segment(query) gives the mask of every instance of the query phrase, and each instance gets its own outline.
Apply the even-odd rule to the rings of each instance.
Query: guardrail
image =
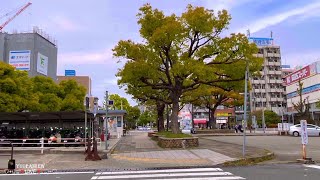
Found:
[[[57,139],[53,141],[49,138],[42,138],[38,139],[34,138],[32,139],[0,139],[0,145],[5,145],[9,144],[13,147],[15,145],[22,145],[24,149],[25,148],[27,149],[36,148],[34,147],[27,147],[24,145],[34,145],[39,146],[39,147],[41,150],[41,154],[43,154],[45,149],[49,149],[53,147],[47,146],[44,145],[64,145],[66,148],[66,145],[84,145],[88,144],[88,137],[86,141],[83,141],[86,139],[82,138],[81,139],[77,138],[55,138]],[[101,138],[95,138],[100,147],[102,144]],[[68,142],[68,140],[70,141],[70,140],[75,142]],[[93,139],[92,137],[91,140]]]

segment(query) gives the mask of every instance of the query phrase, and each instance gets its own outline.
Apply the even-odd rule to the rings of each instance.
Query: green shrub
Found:
[[[161,132],[157,133],[157,135],[167,138],[181,138],[192,137],[191,135],[187,134],[180,133],[178,134],[174,134],[171,132]]]

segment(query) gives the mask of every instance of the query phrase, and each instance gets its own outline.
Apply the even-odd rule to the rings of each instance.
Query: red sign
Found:
[[[286,80],[286,84],[289,85],[296,82],[309,76],[310,76],[310,67],[308,66],[305,67],[289,75],[285,78]]]

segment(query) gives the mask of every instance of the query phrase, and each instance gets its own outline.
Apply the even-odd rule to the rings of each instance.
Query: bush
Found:
[[[192,137],[191,135],[187,134],[180,133],[178,134],[174,134],[171,132],[161,132],[157,133],[157,135],[167,138],[181,138]]]

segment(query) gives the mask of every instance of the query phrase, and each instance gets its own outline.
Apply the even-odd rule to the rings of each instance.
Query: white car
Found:
[[[308,136],[320,136],[320,127],[312,124],[307,124],[307,132]],[[299,124],[295,124],[297,125],[290,126],[289,133],[291,135],[296,136],[296,137],[301,135],[301,125]]]

